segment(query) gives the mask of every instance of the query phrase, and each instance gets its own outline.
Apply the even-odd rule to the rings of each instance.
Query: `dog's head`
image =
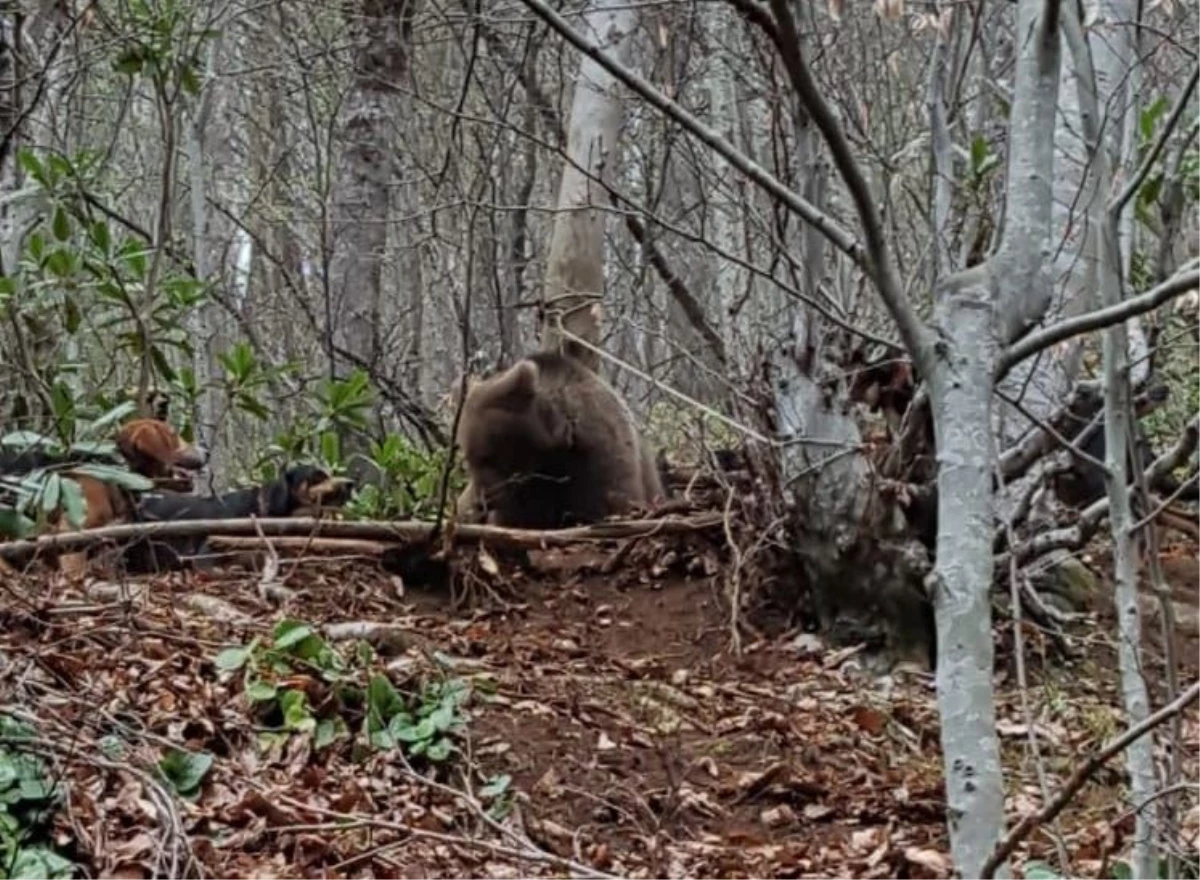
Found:
[[[294,516],[301,512],[340,507],[348,501],[355,488],[355,482],[349,478],[332,476],[320,468],[309,465],[298,465],[289,468],[276,480],[266,488],[265,503],[267,516]]]
[[[199,470],[206,464],[208,456],[203,448],[187,443],[171,425],[158,419],[150,418],[139,418],[126,423],[118,432],[117,447],[133,471],[151,479],[179,476],[181,471],[186,472]]]

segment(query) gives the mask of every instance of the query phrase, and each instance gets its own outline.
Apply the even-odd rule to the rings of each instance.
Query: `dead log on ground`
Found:
[[[79,550],[101,542],[127,542],[135,539],[197,536],[224,536],[311,537],[346,538],[393,543],[405,543],[428,540],[434,529],[434,523],[414,521],[343,521],[307,518],[245,518],[122,524],[95,529],[43,535],[39,537],[0,544],[0,557],[13,564],[45,552]],[[671,517],[654,519],[609,521],[586,526],[555,530],[510,529],[483,525],[458,525],[447,530],[447,536],[455,543],[479,542],[492,546],[519,549],[533,549],[568,546],[578,543],[627,539],[693,532],[722,527],[723,517],[719,512],[684,518]]]

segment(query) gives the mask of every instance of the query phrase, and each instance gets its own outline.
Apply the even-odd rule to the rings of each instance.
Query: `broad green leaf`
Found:
[[[86,511],[86,500],[82,489],[75,480],[66,480],[61,483],[62,504],[68,523],[75,529],[83,529]]]
[[[51,473],[47,475],[43,485],[43,489],[41,499],[41,506],[43,511],[51,513],[57,510],[62,489],[62,478],[57,474]]]
[[[248,700],[253,703],[265,702],[276,699],[278,693],[277,688],[273,685],[264,681],[258,680],[247,685],[245,692]]]
[[[154,486],[153,480],[127,470],[95,463],[88,463],[72,467],[72,471],[77,474],[89,476],[107,483],[110,483],[135,492],[142,492],[151,490]]]
[[[0,298],[6,298],[10,297],[16,293],[16,280],[10,276],[4,276],[0,275]]]
[[[180,73],[180,84],[184,91],[193,96],[199,94],[201,86],[200,80],[193,65],[189,64],[182,66]]]
[[[145,278],[147,269],[147,251],[139,247],[126,251],[123,255],[124,261],[136,279],[141,280]]]
[[[163,776],[172,786],[178,795],[186,795],[197,790],[215,760],[211,753],[204,751],[195,753],[179,749],[170,749],[158,765]]]
[[[46,268],[54,275],[59,278],[66,278],[73,273],[73,261],[72,254],[64,248],[56,248],[49,253],[45,261]]]
[[[109,410],[90,423],[87,428],[87,433],[94,435],[99,433],[122,420],[136,411],[138,405],[133,401],[125,401]]]
[[[377,730],[369,734],[369,739],[372,746],[379,750],[388,750],[396,747],[397,743],[396,740],[388,730]]]
[[[450,740],[444,737],[433,741],[429,744],[425,751],[427,757],[432,761],[437,762],[441,762],[446,760],[454,750],[454,746]]]
[[[94,245],[105,255],[109,253],[111,246],[111,233],[107,222],[103,220],[97,220],[92,223],[89,228],[89,236]]]
[[[315,730],[316,720],[312,715],[305,692],[289,688],[280,695],[280,704],[283,714],[286,728],[305,733]]]
[[[290,620],[284,620],[277,625],[273,635],[275,649],[285,650],[299,643],[310,636],[314,635],[313,629],[309,626],[298,621]]]
[[[1143,141],[1148,142],[1153,138],[1157,122],[1165,112],[1168,106],[1166,95],[1161,95],[1153,102],[1139,115],[1139,127]]]
[[[73,173],[71,163],[63,156],[57,153],[48,153],[47,160],[47,166],[51,179],[62,179],[70,177]]]
[[[314,746],[318,749],[324,748],[340,739],[349,737],[349,731],[344,720],[340,716],[319,721],[314,734]]]
[[[378,673],[369,680],[367,691],[368,717],[372,729],[376,729],[386,726],[393,717],[405,710],[405,704],[403,699],[386,676]]]
[[[35,530],[36,526],[35,522],[14,509],[6,507],[0,507],[0,535],[10,538],[21,539],[29,537]]]
[[[1134,873],[1130,864],[1123,860],[1117,860],[1112,863],[1112,874],[1113,880],[1132,880]]]
[[[29,847],[23,846],[17,852],[7,876],[12,880],[55,880],[74,876],[76,866],[70,861],[47,848],[35,846]]]
[[[1041,861],[1031,860],[1025,864],[1023,872],[1027,880],[1057,880],[1061,876],[1048,864]]]
[[[973,175],[977,176],[989,151],[989,146],[986,137],[982,134],[977,134],[972,141],[970,149],[970,168]]]
[[[55,793],[53,783],[39,770],[42,768],[32,768],[37,775],[25,775],[20,779],[19,786],[21,798],[25,800],[40,801],[52,798]]]
[[[238,646],[222,650],[216,657],[214,662],[218,669],[225,671],[234,671],[241,668],[250,657],[250,646]]]
[[[17,158],[18,162],[21,166],[33,179],[44,187],[49,185],[49,183],[44,166],[33,151],[28,148],[21,148],[17,154]]]
[[[53,451],[57,449],[58,445],[53,439],[33,431],[25,430],[19,430],[0,437],[0,445],[11,448],[40,447]]]
[[[71,444],[68,448],[69,453],[90,456],[106,456],[113,459],[114,465],[119,454],[115,444],[108,441],[95,441],[83,440]],[[101,467],[104,463],[98,463]]]
[[[341,462],[340,441],[338,435],[334,432],[330,431],[322,434],[320,438],[321,454],[323,461],[328,464],[335,464]]]
[[[69,219],[63,207],[59,204],[55,209],[52,224],[52,230],[55,237],[58,241],[63,242],[67,241],[71,235],[71,228]]]
[[[39,232],[33,232],[29,237],[27,245],[27,249],[32,259],[40,266],[44,258],[46,246],[45,238]]]
[[[499,774],[491,776],[486,784],[478,790],[479,796],[485,798],[493,798],[503,794],[509,789],[513,778],[508,774]]]
[[[392,731],[395,736],[402,741],[412,743],[430,739],[436,732],[436,728],[429,717],[421,719],[416,725],[399,727]]]
[[[438,731],[445,731],[451,728],[456,723],[457,719],[454,705],[451,703],[444,703],[439,706],[428,716],[430,721]]]
[[[119,73],[129,75],[134,75],[138,74],[142,71],[145,60],[142,51],[140,47],[132,47],[122,52],[117,58],[114,63],[115,70]]]
[[[82,316],[76,300],[70,296],[64,296],[63,307],[63,318],[64,328],[69,335],[74,335],[78,330],[82,323]]]

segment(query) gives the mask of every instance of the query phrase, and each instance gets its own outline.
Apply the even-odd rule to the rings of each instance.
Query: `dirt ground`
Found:
[[[98,581],[75,586],[44,574],[0,588],[0,701],[8,711],[38,724],[40,752],[67,782],[67,807],[56,821],[54,842],[96,876],[370,877],[583,875],[769,877],[942,877],[950,875],[935,696],[928,676],[868,676],[855,647],[834,648],[799,630],[759,642],[744,633],[735,653],[721,565],[655,566],[672,548],[665,543],[606,572],[615,545],[535,554],[531,570],[470,563],[489,588],[477,590],[471,607],[454,608],[446,593],[406,587],[371,560],[285,562],[267,591],[254,572],[172,575],[129,587]],[[213,660],[222,649],[265,635],[286,616],[320,627],[352,621],[387,623],[400,638],[378,648],[396,684],[445,674],[477,682],[457,756],[439,769],[406,761],[397,750],[369,751],[342,743],[318,750],[304,735],[265,750],[258,745],[263,723],[248,706],[240,678],[221,674]],[[1072,628],[1073,658],[1054,656],[1052,642],[1029,630],[1026,655],[1031,715],[1022,710],[1008,625],[997,625],[998,728],[1004,745],[1011,821],[1041,805],[1030,721],[1049,786],[1055,791],[1083,756],[1121,729],[1110,614]],[[1132,830],[1119,763],[1105,769],[1051,830],[1035,833],[1014,862],[1056,858],[1052,833],[1061,836],[1076,876],[1110,876]],[[214,760],[194,800],[170,797],[152,769],[171,745],[212,753]],[[1163,560],[1180,601],[1197,607],[1197,548],[1171,546]],[[484,785],[502,773],[510,776],[511,807],[499,820],[485,809]],[[1183,852],[1195,859],[1200,817],[1194,796],[1186,805]],[[1196,780],[1197,715],[1184,718],[1185,765]],[[1195,634],[1184,645],[1187,682],[1196,676]]]

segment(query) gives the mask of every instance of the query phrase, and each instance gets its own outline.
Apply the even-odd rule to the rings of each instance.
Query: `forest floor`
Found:
[[[250,571],[163,576],[139,588],[34,576],[0,588],[0,712],[37,726],[32,748],[66,785],[48,839],[92,876],[368,877],[593,875],[771,877],[944,877],[950,874],[935,695],[929,676],[869,676],[854,649],[832,649],[798,630],[731,648],[729,615],[717,592],[724,578],[712,561],[656,568],[639,557],[605,572],[611,546],[535,554],[533,572],[484,562],[501,591],[457,610],[446,595],[407,589],[372,560],[284,562],[269,591]],[[318,749],[306,711],[248,701],[244,671],[221,670],[217,655],[257,638],[264,645],[284,618],[304,621],[346,657],[343,677],[353,678],[357,653],[333,625],[380,621],[390,628],[366,668],[385,669],[398,688],[429,693],[429,682],[456,678],[472,684],[453,752],[438,764],[409,753],[404,745],[366,749],[360,710],[320,682],[328,656],[309,653],[310,667],[267,659],[257,667],[262,680],[307,693],[310,720],[345,719],[350,736]],[[1031,632],[1026,650],[1033,727],[1052,792],[1084,756],[1121,729],[1111,618],[1104,615],[1072,633],[1075,659],[1051,658],[1049,642]],[[1134,823],[1121,797],[1123,774],[1119,762],[1102,771],[1056,823],[1075,876],[1112,876]],[[1013,664],[1009,627],[997,625],[998,726],[1004,747],[1010,821],[1036,809],[1043,800]],[[1180,599],[1196,607],[1196,547],[1172,546],[1163,555]],[[1014,861],[1019,875],[1032,858],[1056,863],[1050,832],[1037,831]],[[1200,840],[1200,806],[1187,802],[1182,839],[1194,860]],[[1197,779],[1197,715],[1184,716],[1187,777]],[[1196,675],[1196,641],[1184,645],[1188,682]]]

